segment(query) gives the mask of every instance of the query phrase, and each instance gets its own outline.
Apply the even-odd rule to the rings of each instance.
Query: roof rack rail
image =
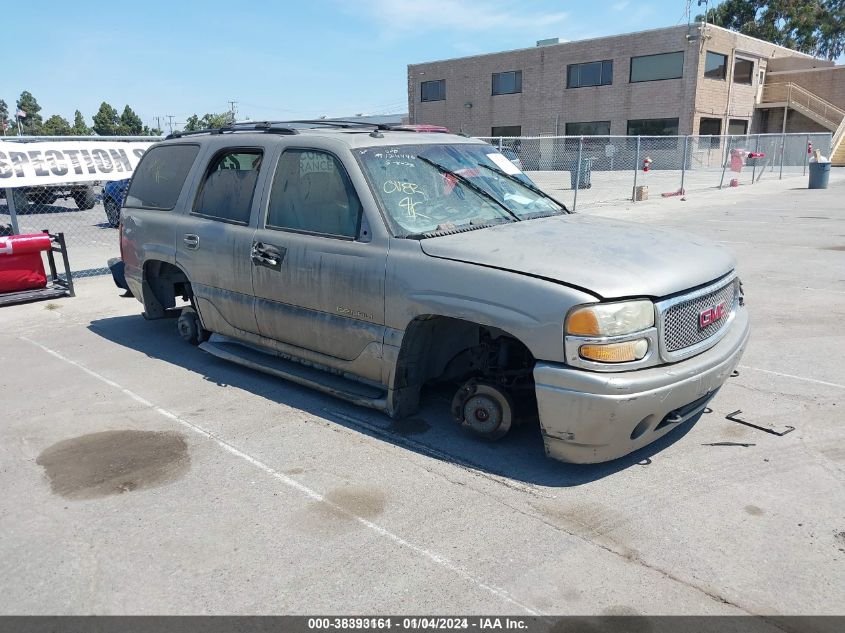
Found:
[[[286,122],[266,121],[252,122],[235,123],[223,126],[219,128],[212,128],[190,131],[175,131],[165,137],[165,140],[204,134],[213,135],[237,132],[248,132],[250,131],[287,135],[299,134],[298,129],[278,124]]]

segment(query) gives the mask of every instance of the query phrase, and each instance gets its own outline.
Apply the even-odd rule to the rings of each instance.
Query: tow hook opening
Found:
[[[669,412],[654,429],[656,431],[671,425],[676,425],[690,418],[696,413],[703,411],[707,402],[715,395],[715,392],[709,392],[704,396],[688,404]]]

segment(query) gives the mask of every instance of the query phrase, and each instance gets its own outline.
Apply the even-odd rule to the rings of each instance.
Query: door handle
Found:
[[[281,247],[277,247],[259,242],[254,242],[251,251],[251,260],[257,265],[266,267],[279,271],[281,268],[281,264],[286,253],[286,248]]]
[[[194,234],[185,234],[183,241],[185,245],[188,249],[195,250],[199,248],[199,243],[200,241],[198,236]]]

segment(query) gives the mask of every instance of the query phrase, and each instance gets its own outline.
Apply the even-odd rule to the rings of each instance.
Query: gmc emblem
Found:
[[[700,312],[698,319],[699,330],[703,330],[709,326],[712,325],[722,319],[725,315],[725,308],[726,302],[722,300],[722,302],[714,306],[708,308]]]

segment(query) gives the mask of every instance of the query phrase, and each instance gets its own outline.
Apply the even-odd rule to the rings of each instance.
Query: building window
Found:
[[[438,101],[445,100],[446,96],[445,85],[445,80],[441,80],[425,81],[421,83],[421,101],[424,102]]]
[[[739,119],[730,119],[729,122],[727,131],[729,135],[746,135],[748,128],[748,121]]]
[[[660,119],[651,119],[629,120],[627,126],[627,134],[631,136],[669,136],[678,134],[679,118],[662,118]]]
[[[630,65],[630,83],[682,78],[683,74],[684,56],[683,50],[678,52],[632,57]]]
[[[511,72],[495,73],[492,76],[492,95],[498,95],[520,93],[522,92],[522,71],[509,71]]]
[[[211,219],[244,225],[249,223],[253,198],[262,159],[262,150],[238,150],[220,154],[213,158],[206,171],[205,177],[196,199],[192,213]]]
[[[565,128],[565,132],[567,136],[606,136],[610,135],[610,121],[594,121],[590,122],[567,122]]]
[[[721,135],[721,128],[722,120],[718,118],[701,118],[699,128],[699,135]]]
[[[707,51],[706,55],[704,76],[708,78],[722,80],[726,79],[727,55]]]
[[[517,137],[521,136],[521,126],[495,126],[491,128],[491,136],[498,137]]]
[[[754,72],[754,61],[738,58],[734,62],[733,82],[736,83],[751,85]]]
[[[567,88],[574,88],[612,84],[613,66],[612,60],[576,64],[567,65]]]

